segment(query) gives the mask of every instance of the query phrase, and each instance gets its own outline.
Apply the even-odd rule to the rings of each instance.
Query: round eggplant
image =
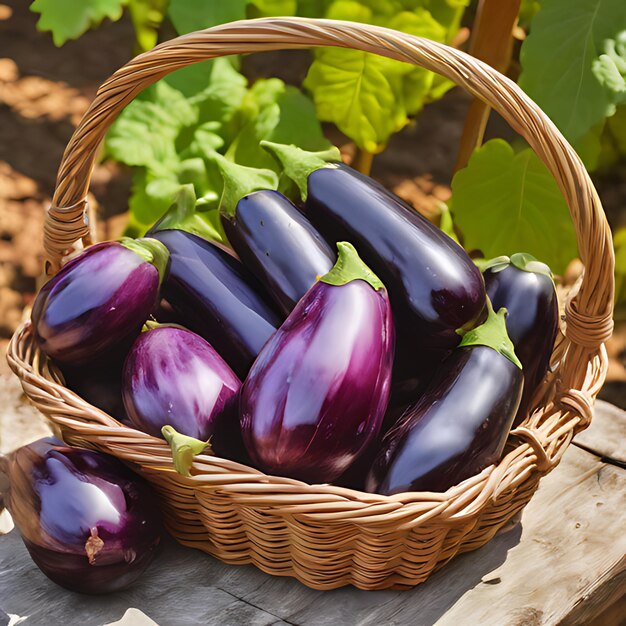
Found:
[[[124,365],[123,388],[124,406],[133,427],[160,438],[164,426],[168,425],[185,435],[205,441],[214,436],[213,448],[227,429],[229,421],[238,427],[237,404],[241,382],[222,358],[203,338],[188,330],[177,326],[160,325],[141,333],[133,345]]]
[[[167,270],[168,256],[166,248],[154,239],[147,238],[138,240],[124,239],[119,242],[106,242],[92,246],[66,264],[39,292],[34,303],[31,315],[35,335],[45,353],[56,361],[77,365],[92,361],[129,346],[158,302],[159,286]]]
[[[509,257],[500,257],[482,264],[487,291],[494,308],[506,307],[508,314],[506,320],[507,331],[523,366],[524,376],[524,390],[518,413],[512,425],[517,425],[525,419],[529,411],[534,393],[547,373],[558,329],[558,300],[550,268],[527,253],[518,253]]]
[[[489,316],[485,323],[465,335],[461,343],[445,361],[427,390],[386,435],[366,481],[366,491],[387,495],[412,491],[443,491],[476,474],[500,458],[521,398],[523,381],[521,365],[506,334],[504,308],[496,315],[489,305]]]
[[[338,243],[339,256],[336,265],[310,289],[258,356],[242,388],[240,408],[241,426],[245,445],[254,463],[265,471],[314,483],[329,482],[341,475],[378,433],[389,398],[394,343],[393,326],[389,301],[384,286],[359,258],[351,244]]]
[[[127,588],[136,580],[154,558],[162,533],[161,517],[155,499],[147,484],[115,458],[93,451],[70,447],[53,438],[45,438],[19,449],[3,460],[3,471],[7,474],[10,486],[6,499],[7,506],[31,556],[43,573],[56,583],[73,591],[94,594],[115,592]]]

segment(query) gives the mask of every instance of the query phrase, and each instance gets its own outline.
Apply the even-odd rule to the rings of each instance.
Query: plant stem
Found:
[[[510,64],[512,49],[512,34],[516,24],[521,0],[512,0],[505,2],[498,0],[480,0],[472,31],[469,53],[479,59],[486,62],[496,69],[504,73]],[[457,157],[455,172],[466,166],[473,151],[481,145],[491,108],[481,100],[475,99],[472,103],[467,115]]]
[[[371,171],[374,154],[358,148],[352,165],[356,170],[365,175],[369,176]]]

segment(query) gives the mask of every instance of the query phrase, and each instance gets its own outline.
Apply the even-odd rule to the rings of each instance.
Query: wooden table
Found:
[[[131,590],[111,596],[91,597],[70,593],[54,585],[33,565],[16,531],[0,536],[0,625],[21,623],[16,616],[23,617],[25,626],[102,626],[106,624],[177,626],[276,626],[288,624],[306,626],[396,625],[425,626],[497,626],[588,625],[604,608],[613,605],[605,626],[626,625],[626,605],[617,603],[626,591],[626,412],[599,401],[592,426],[567,451],[560,465],[543,480],[537,493],[523,513],[521,522],[477,551],[460,556],[418,588],[403,592],[391,591],[369,592],[348,588],[327,592],[312,591],[294,580],[270,577],[251,566],[229,566],[167,540],[158,559]]]

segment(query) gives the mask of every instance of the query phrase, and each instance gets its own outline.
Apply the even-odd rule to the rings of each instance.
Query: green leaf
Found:
[[[532,29],[521,48],[521,62],[523,69],[519,84],[542,108],[570,141],[577,141],[594,125],[613,113],[615,108],[613,91],[606,84],[608,70],[606,62],[600,60],[606,40],[615,39],[626,24],[626,2],[622,0],[553,0],[544,3],[532,22]]]
[[[257,81],[247,95],[240,111],[240,132],[227,151],[229,158],[237,163],[251,167],[276,169],[275,161],[260,147],[261,140],[268,140],[280,143],[295,143],[304,149],[316,151],[326,149],[330,144],[325,138],[315,112],[315,108],[310,99],[295,87],[285,85],[283,81],[276,78]]]
[[[77,39],[89,29],[99,25],[105,17],[115,21],[119,20],[122,16],[125,0],[70,0],[35,0],[30,7],[31,11],[39,13],[40,17],[37,23],[38,31],[51,31],[54,44],[61,47],[69,39]]]
[[[599,81],[603,85],[612,93],[614,102],[624,102],[626,99],[626,30],[618,34],[617,38],[604,41],[604,54],[594,61],[592,68]]]
[[[315,51],[315,57],[303,85],[312,92],[318,116],[322,121],[331,121],[362,149],[372,153],[381,152],[391,134],[408,124],[408,115],[419,111],[428,99],[435,75],[421,68],[375,55],[354,50],[334,48],[322,48]],[[349,0],[340,0],[332,4],[327,14],[328,18],[375,23],[442,42],[446,40],[446,28],[435,20],[424,7],[413,7],[413,11],[403,11],[400,2],[367,2],[363,4]]]
[[[472,155],[467,167],[456,173],[452,182],[452,194],[451,208],[455,222],[463,234],[465,247],[469,250],[480,250],[486,258],[504,255],[510,256],[520,251],[527,252],[546,263],[557,273],[562,273],[570,261],[578,255],[574,229],[567,205],[556,183],[544,165],[530,149],[525,149],[516,154],[508,143],[498,138],[486,143]]]
[[[358,51],[333,48],[326,48],[316,51],[316,57],[307,74],[303,85],[312,92],[319,120],[332,122],[344,133],[354,141],[358,147],[372,153],[377,153],[383,150],[390,136],[406,124],[406,112],[402,100],[402,77],[395,74],[386,74],[381,67],[381,62],[376,56]]]
[[[178,164],[178,157],[175,145],[176,138],[183,127],[196,123],[197,112],[182,94],[165,83],[161,81],[128,105],[108,131],[105,141],[105,149],[107,154],[116,160],[128,165],[149,167],[155,172],[160,172],[166,175]]]
[[[278,16],[288,16],[295,15],[297,10],[297,4],[296,0],[252,0],[252,2],[258,10],[258,14],[253,17]]]
[[[130,16],[134,27],[138,52],[143,52],[149,50],[155,46],[158,40],[158,31],[166,12],[168,0],[129,0],[128,4]]]
[[[170,0],[168,14],[178,34],[183,34],[212,27],[216,25],[238,20],[245,19],[248,0]]]
[[[148,227],[166,211],[171,204],[174,197],[180,188],[180,184],[176,180],[166,179],[155,179],[142,168],[136,170],[133,175],[133,181],[129,203],[129,208],[133,223],[138,227],[144,227],[143,232]]]

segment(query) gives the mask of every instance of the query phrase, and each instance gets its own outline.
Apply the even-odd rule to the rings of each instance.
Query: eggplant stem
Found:
[[[356,170],[365,175],[370,176],[374,155],[375,154],[362,149],[358,149],[353,162],[352,165]]]

